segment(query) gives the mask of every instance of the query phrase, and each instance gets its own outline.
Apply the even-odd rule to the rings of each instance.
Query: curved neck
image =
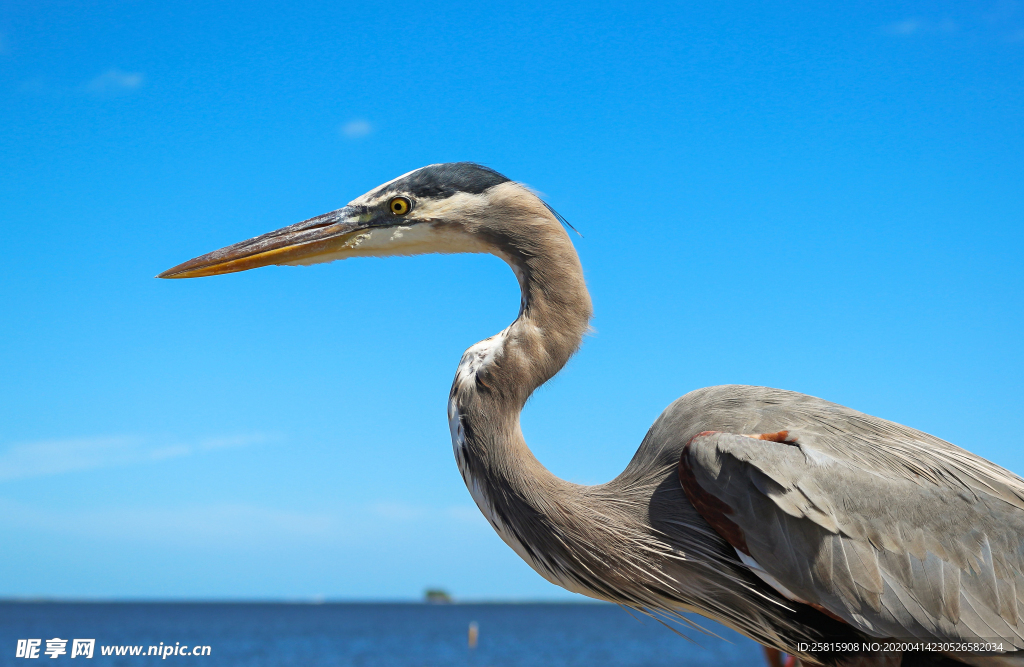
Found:
[[[452,433],[456,448],[474,452],[485,459],[500,457],[505,458],[503,470],[536,462],[525,445],[519,427],[520,412],[533,391],[556,374],[578,348],[589,325],[592,309],[581,266],[573,245],[557,219],[541,201],[522,187],[510,184],[492,206],[506,213],[489,219],[486,230],[474,230],[478,236],[485,238],[488,248],[511,266],[521,286],[521,306],[518,318],[506,329],[468,349],[460,362],[450,395],[450,411],[460,416],[464,434]]]
[[[519,424],[520,412],[532,392],[558,372],[578,348],[591,316],[591,303],[577,254],[560,223],[539,199],[521,187],[509,187],[506,215],[490,217],[484,236],[493,253],[509,263],[521,284],[522,299],[519,317],[505,330],[469,348],[462,358],[450,395],[449,418],[456,458],[464,479],[478,505],[500,536],[543,576],[565,588],[594,594],[559,573],[560,566],[547,562],[552,552],[547,543],[558,529],[549,520],[567,510],[574,486],[554,476],[538,462],[526,446]]]
[[[519,280],[522,294],[519,316],[507,329],[469,348],[475,355],[466,371],[463,382],[469,380],[471,373],[477,390],[498,403],[492,407],[517,415],[533,391],[559,372],[578,348],[589,326],[591,303],[577,255],[565,232],[559,226],[553,230],[542,228],[544,234],[534,240],[533,246],[527,251],[507,245],[495,253],[509,263]]]
[[[475,229],[472,219],[465,225],[477,240],[483,239],[489,250],[509,263],[519,280],[523,297],[518,318],[505,330],[469,348],[463,356],[451,390],[448,412],[453,445],[459,469],[474,499],[501,538],[544,578],[571,591],[675,618],[681,609],[695,610],[767,643],[778,642],[774,629],[793,625],[763,604],[764,595],[742,583],[745,573],[733,569],[734,557],[689,504],[678,485],[675,459],[652,461],[603,485],[581,486],[557,478],[538,462],[525,443],[518,418],[531,393],[558,372],[576,351],[588,326],[592,307],[577,254],[561,225],[539,199],[520,186],[509,184],[491,188],[500,195],[490,199],[488,220]],[[651,514],[656,495],[661,524],[672,528],[671,535],[651,524]]]

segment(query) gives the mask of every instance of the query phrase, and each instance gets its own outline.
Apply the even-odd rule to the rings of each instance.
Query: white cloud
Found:
[[[460,506],[451,506],[445,509],[446,516],[461,522],[487,524],[486,520],[477,506],[462,505]]]
[[[957,24],[951,19],[947,18],[937,21],[912,17],[883,26],[882,30],[887,33],[897,35],[909,35],[921,33],[952,33],[958,30]]]
[[[397,522],[402,522],[432,520],[448,521],[453,520],[459,523],[487,523],[476,506],[463,505],[451,506],[443,508],[397,502],[374,503],[368,507],[370,513],[381,519]]]
[[[368,121],[360,119],[354,119],[342,125],[339,132],[345,137],[351,139],[356,139],[364,137],[372,133],[373,127]]]
[[[173,442],[158,439],[126,436],[67,439],[14,444],[0,451],[0,481],[54,475],[70,472],[164,460],[188,455],[198,452],[236,446],[242,446],[267,441],[267,437],[260,435],[245,435],[200,440],[191,443]]]
[[[18,444],[9,447],[0,454],[0,480],[43,476],[126,463],[137,457],[136,451],[141,443],[138,439],[127,437],[108,437],[104,438],[88,438],[48,441]]]
[[[921,21],[917,19],[905,19],[905,20],[890,24],[882,28],[887,32],[893,34],[912,34],[921,29]]]
[[[890,24],[883,29],[888,33],[895,35],[910,35],[921,30],[921,20],[917,18],[907,18],[894,24]]]
[[[98,93],[121,92],[136,89],[143,85],[144,81],[144,77],[142,73],[136,72],[127,72],[114,68],[104,72],[85,84],[85,89],[90,92]]]
[[[489,534],[489,524],[475,506],[465,505],[438,507],[390,502],[357,506],[286,509],[241,502],[192,503],[174,506],[104,506],[84,508],[72,505],[57,508],[29,504],[0,496],[0,529],[11,534],[31,530],[72,537],[85,537],[131,543],[166,542],[171,535],[177,544],[230,546],[284,544],[297,541],[318,544],[354,544],[372,542],[383,535],[420,530],[447,532],[469,530]]]
[[[58,510],[39,508],[0,498],[0,513],[4,518],[0,522],[8,528],[44,528],[48,532],[113,540],[127,540],[133,542],[166,542],[169,536],[195,543],[236,544],[240,542],[272,542],[288,539],[329,538],[340,531],[336,518],[326,514],[288,511],[241,503],[225,503],[168,508],[152,507],[118,507],[83,510],[72,508]]]
[[[161,460],[186,456],[192,453],[192,448],[187,445],[170,445],[172,446],[163,447],[151,450],[148,457],[155,460]]]
[[[390,520],[403,521],[419,520],[425,517],[428,512],[427,508],[419,506],[395,502],[387,502],[385,503],[378,503],[370,506],[370,511],[378,517]]]

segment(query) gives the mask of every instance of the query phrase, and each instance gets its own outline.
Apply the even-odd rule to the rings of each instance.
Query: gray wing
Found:
[[[679,473],[691,502],[734,547],[755,573],[788,597],[814,605],[875,637],[1004,642],[1006,651],[1024,646],[1024,481],[998,466],[927,434],[808,397],[792,416],[790,430],[765,436],[706,431],[693,437],[683,451]]]

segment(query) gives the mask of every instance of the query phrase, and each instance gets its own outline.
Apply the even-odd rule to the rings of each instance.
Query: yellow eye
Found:
[[[408,213],[411,207],[410,201],[404,197],[395,197],[390,200],[389,204],[389,208],[392,213],[396,215],[404,215]]]

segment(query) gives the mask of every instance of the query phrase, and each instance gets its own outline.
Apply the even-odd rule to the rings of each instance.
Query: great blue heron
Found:
[[[449,397],[448,416],[456,461],[472,497],[502,539],[544,578],[569,590],[650,613],[674,616],[692,610],[811,664],[888,664],[960,661],[973,665],[1024,664],[1024,511],[1024,479],[934,436],[807,395],[762,387],[730,385],[695,390],[672,403],[653,424],[625,471],[608,483],[585,487],[556,478],[533,457],[520,430],[520,412],[531,393],[558,372],[579,346],[591,316],[591,303],[577,254],[556,213],[526,187],[472,162],[430,165],[379,186],[340,209],[193,259],[160,274],[163,279],[209,276],[274,264],[305,265],[353,257],[465,252],[494,254],[510,264],[523,293],[518,318],[503,331],[470,347],[461,359]],[[908,652],[891,640],[929,642],[937,651]]]

